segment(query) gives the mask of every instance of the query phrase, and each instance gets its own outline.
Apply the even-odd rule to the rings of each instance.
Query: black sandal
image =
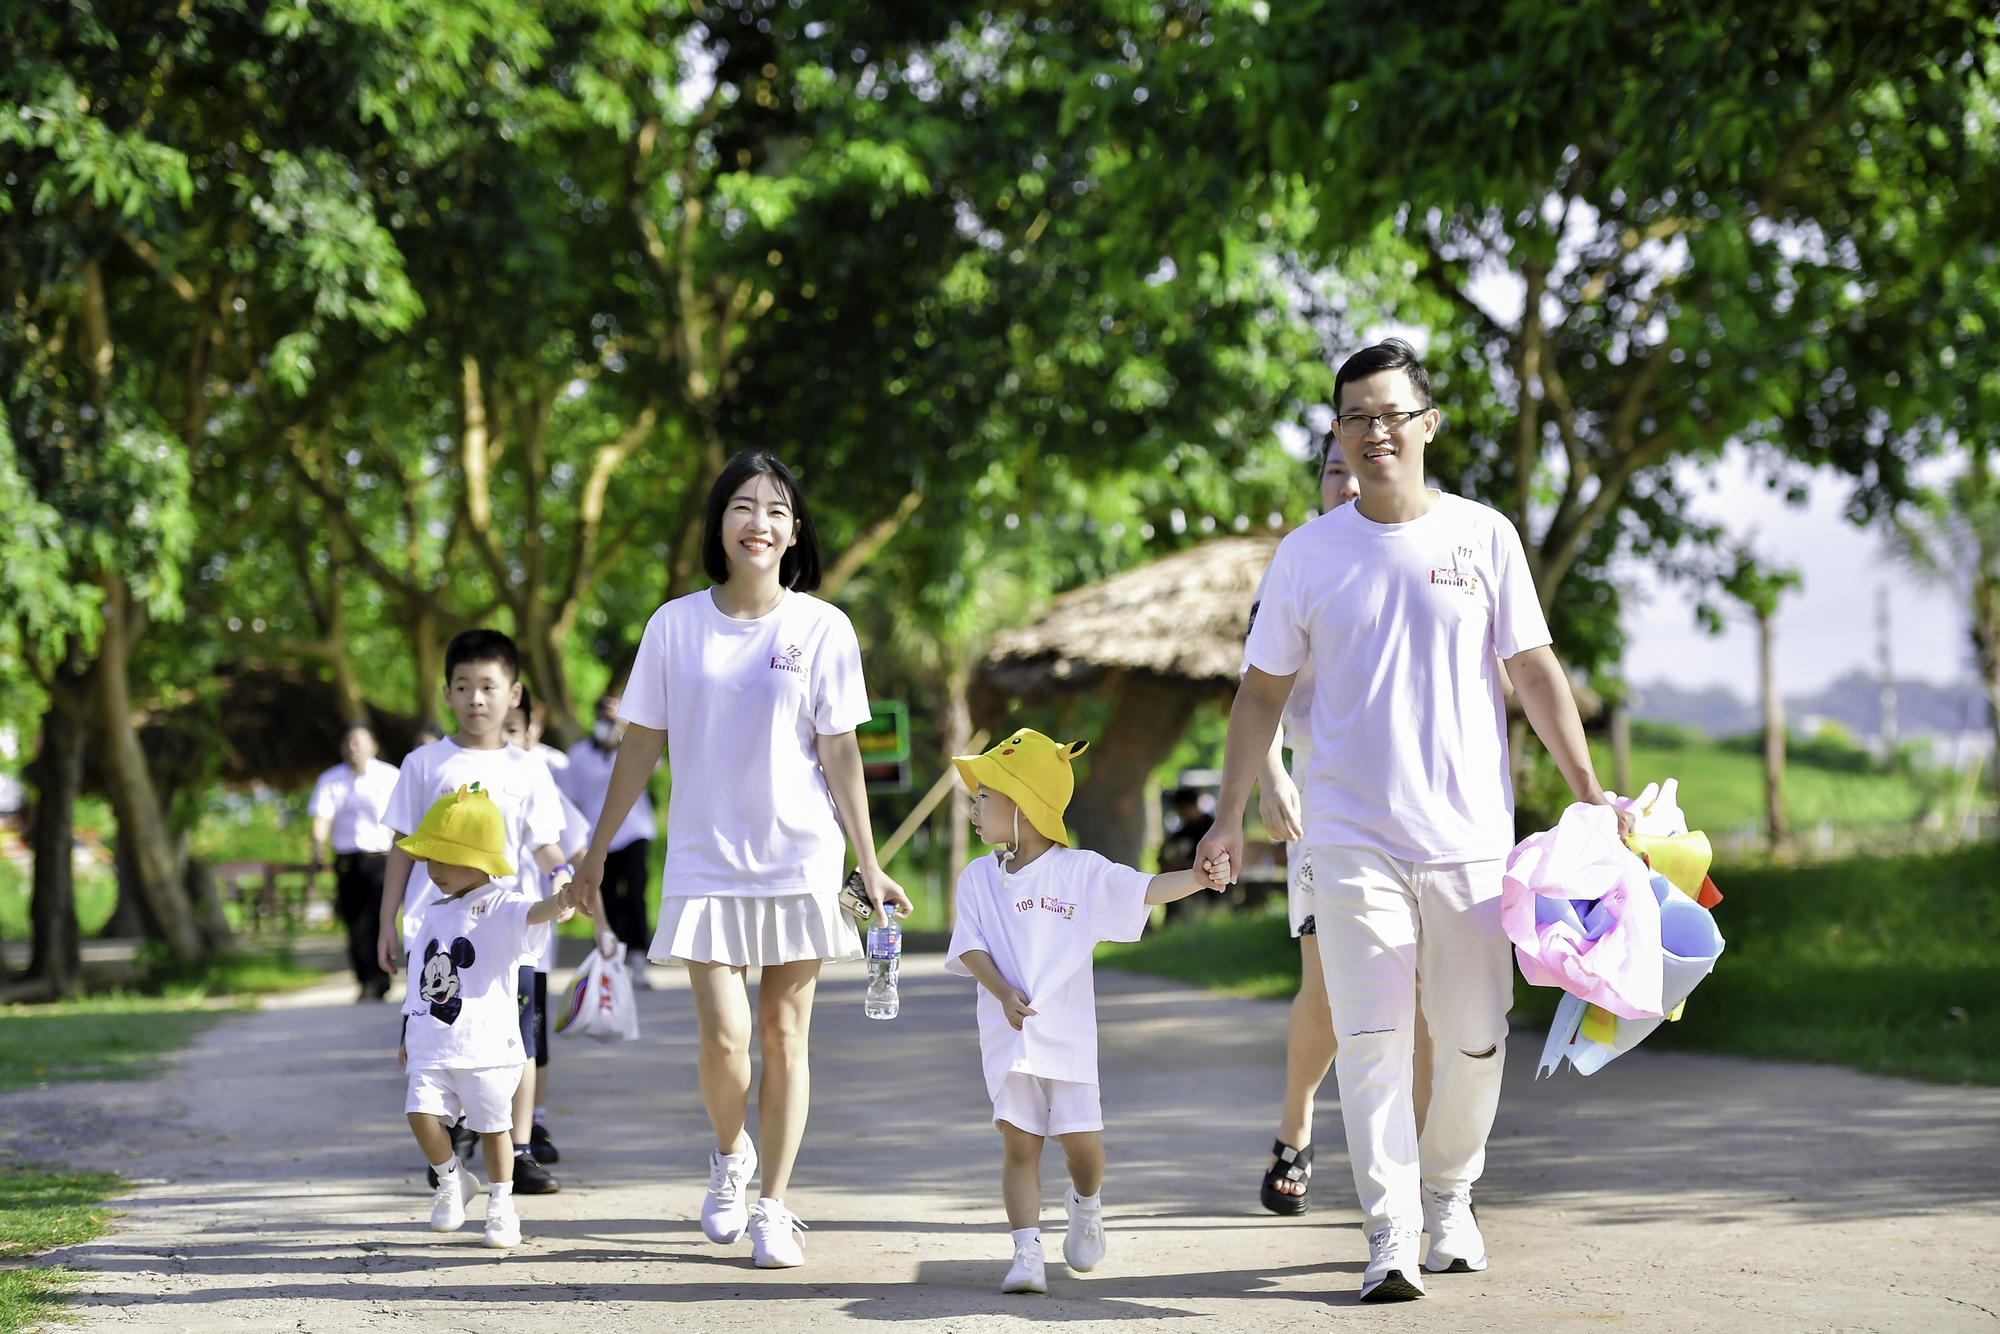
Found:
[[[1308,1211],[1309,1169],[1313,1160],[1313,1146],[1309,1144],[1304,1149],[1297,1149],[1275,1140],[1272,1152],[1278,1160],[1265,1174],[1260,1192],[1262,1206],[1274,1214],[1289,1216],[1301,1215]],[[1279,1181],[1297,1182],[1302,1189],[1296,1194],[1279,1191],[1275,1187]]]

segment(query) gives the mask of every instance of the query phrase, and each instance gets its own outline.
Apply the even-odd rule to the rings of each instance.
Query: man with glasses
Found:
[[[1360,486],[1359,498],[1288,534],[1273,560],[1245,656],[1249,666],[1233,705],[1216,820],[1197,857],[1242,856],[1244,808],[1298,672],[1309,660],[1316,674],[1306,803],[1317,934],[1338,1046],[1335,1063],[1349,1150],[1370,1250],[1360,1296],[1373,1303],[1422,1297],[1421,1236],[1431,1236],[1423,1267],[1435,1273],[1483,1270],[1486,1248],[1470,1207],[1501,1087],[1513,964],[1500,920],[1501,872],[1514,840],[1502,665],[1532,725],[1581,802],[1604,804],[1567,678],[1556,657],[1518,533],[1496,510],[1427,486],[1424,450],[1441,425],[1424,368],[1409,344],[1392,339],[1351,356],[1335,377],[1336,437]],[[1436,1058],[1425,1131],[1417,1135],[1411,1081],[1418,976]]]

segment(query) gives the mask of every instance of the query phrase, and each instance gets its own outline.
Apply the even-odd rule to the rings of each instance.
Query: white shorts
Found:
[[[463,1111],[469,1129],[481,1135],[511,1131],[513,1123],[512,1101],[522,1076],[521,1064],[496,1067],[447,1069],[441,1068],[409,1070],[405,1113],[430,1114],[454,1122]]]
[[[1098,1085],[1044,1078],[1018,1071],[1006,1074],[993,1098],[995,1123],[1004,1122],[1032,1135],[1047,1136],[1102,1130],[1103,1126]]]

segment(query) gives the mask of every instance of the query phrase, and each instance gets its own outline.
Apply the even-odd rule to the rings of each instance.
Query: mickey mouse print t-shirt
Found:
[[[513,889],[492,883],[458,898],[444,898],[433,888],[422,908],[421,927],[413,942],[408,995],[402,1011],[409,1018],[405,1037],[409,1069],[469,1069],[518,1065],[526,1059],[520,1038],[516,995],[518,959],[524,943],[531,900]]]
[[[852,731],[871,717],[858,640],[845,613],[816,597],[789,591],[773,611],[752,620],[725,616],[706,589],[662,605],[648,622],[620,707],[621,718],[643,727],[666,731],[672,785],[667,818],[668,847],[662,874],[665,895],[747,897],[837,893],[843,877],[844,833],[818,760],[817,737]]]
[[[990,1096],[1013,1071],[1074,1083],[1098,1084],[1097,1045],[1092,955],[1098,942],[1139,940],[1149,917],[1145,898],[1152,876],[1087,851],[1056,847],[1011,875],[1001,869],[997,855],[978,858],[963,871],[957,890],[958,918],[945,964],[947,971],[970,977],[962,956],[977,949],[990,955],[1002,977],[1025,994],[1033,1011],[1017,1033],[1009,1024],[999,1000],[981,986],[977,1000],[983,1066]]]

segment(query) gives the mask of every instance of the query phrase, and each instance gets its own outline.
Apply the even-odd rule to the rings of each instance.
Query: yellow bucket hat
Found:
[[[416,859],[476,868],[496,877],[511,877],[515,872],[502,853],[505,843],[504,818],[491,797],[475,784],[439,798],[426,813],[415,833],[397,841],[396,846]]]
[[[979,756],[953,757],[953,765],[968,788],[976,791],[980,783],[1011,798],[1035,829],[1061,846],[1070,846],[1062,816],[1075,790],[1071,761],[1087,749],[1087,743],[1061,744],[1031,729],[1022,728]]]

